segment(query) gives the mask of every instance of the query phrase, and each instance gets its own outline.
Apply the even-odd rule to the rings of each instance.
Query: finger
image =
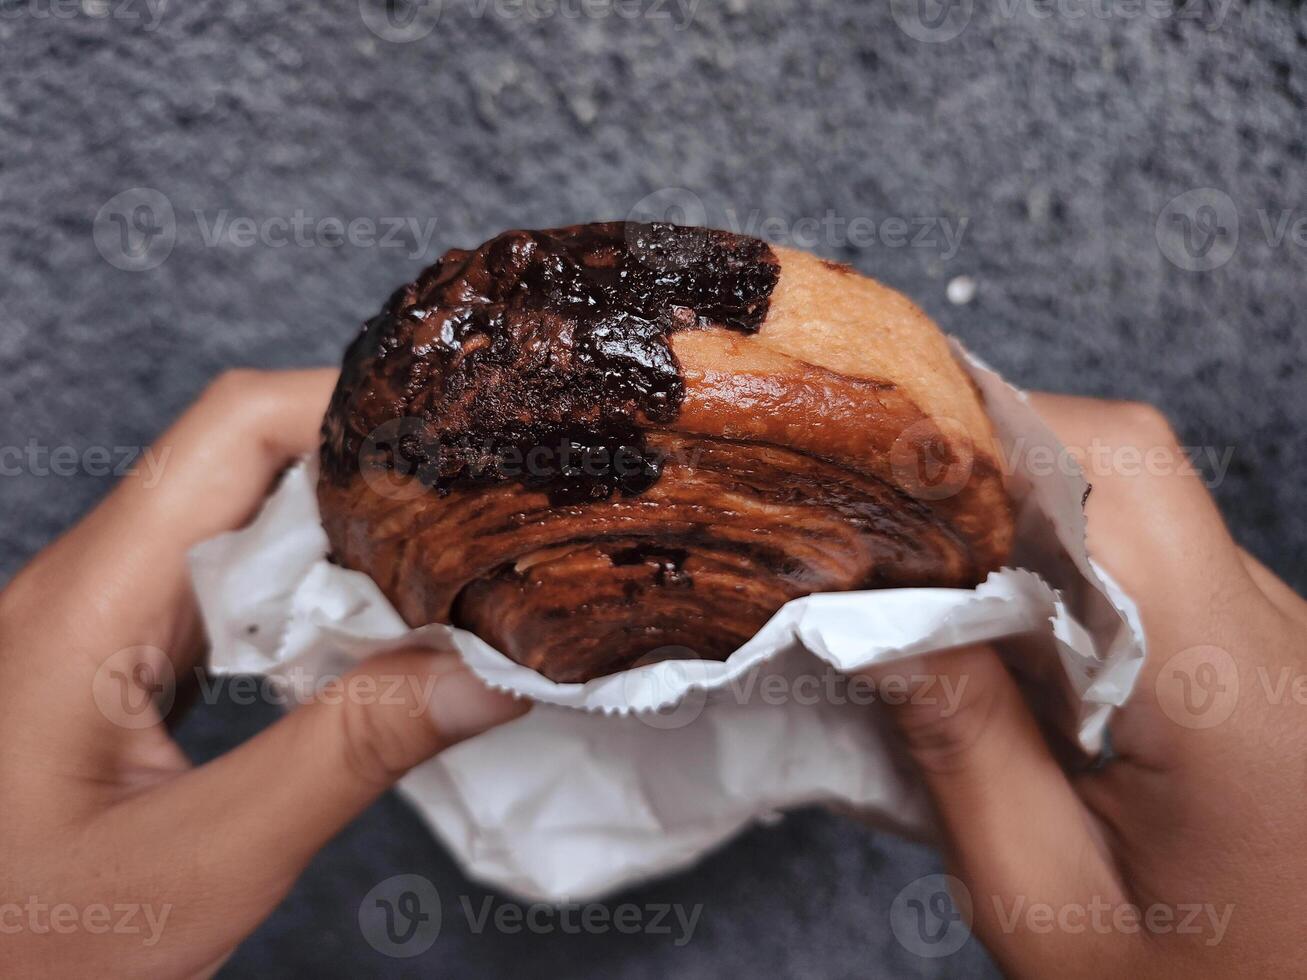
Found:
[[[1217,619],[1246,618],[1264,598],[1251,577],[1219,511],[1164,417],[1149,406],[1052,395],[1031,395],[1032,406],[1080,460],[1093,487],[1086,506],[1089,551],[1140,604],[1151,650],[1141,676],[1141,687],[1153,683],[1167,656],[1189,647],[1219,642]]]
[[[5,590],[6,608],[46,630],[59,623],[58,644],[90,656],[92,671],[123,646],[152,646],[164,649],[179,667],[184,665],[183,641],[195,634],[186,553],[197,542],[242,525],[255,513],[278,475],[288,464],[316,447],[322,417],[337,373],[328,369],[269,373],[242,371],[225,374],[144,454],[140,465],[86,518],[45,551]],[[29,644],[35,657],[55,639],[46,633],[41,644]]]
[[[1149,649],[1129,703],[1111,721],[1112,746],[1119,759],[1098,778],[1083,781],[1081,792],[1110,825],[1119,821],[1111,806],[1152,796],[1163,813],[1183,804],[1186,771],[1202,774],[1229,748],[1229,730],[1220,719],[1259,710],[1254,697],[1256,672],[1277,668],[1286,646],[1265,633],[1272,605],[1228,530],[1210,494],[1162,415],[1148,406],[1051,395],[1033,395],[1032,406],[1081,459],[1094,488],[1086,505],[1089,550],[1139,605]]]
[[[1124,894],[1090,817],[1045,742],[1015,682],[994,650],[988,647],[969,647],[924,658],[909,667],[892,663],[867,674],[882,686],[888,675],[912,677],[918,696],[882,698],[893,730],[924,781],[946,842],[952,870],[968,889],[975,930],[1013,975],[1029,975],[1036,964],[1048,961],[1047,945],[1058,941],[1057,936],[1012,936],[1001,914],[1015,896],[1060,907],[1084,901],[1086,895],[1115,896]]]
[[[99,822],[107,840],[129,840],[145,852],[164,839],[174,853],[173,864],[204,884],[201,901],[178,906],[173,916],[230,930],[216,939],[218,950],[239,940],[271,910],[314,854],[404,773],[447,747],[525,713],[529,704],[484,687],[453,652],[407,651],[374,657],[232,752],[148,792],[114,806]],[[116,865],[121,869],[157,866],[157,860],[135,862],[118,847]],[[161,901],[167,901],[169,888],[154,884]]]
[[[1295,592],[1281,579],[1250,553],[1241,548],[1240,555],[1246,571],[1263,594],[1288,618],[1300,624],[1307,625],[1307,601]]]
[[[1214,501],[1164,416],[1151,406],[1129,402],[1114,402],[1060,395],[1031,394],[1031,404],[1080,463],[1093,488],[1086,505],[1089,549],[1129,592],[1152,595],[1155,608],[1182,613],[1205,605],[1213,592],[1233,581],[1247,585],[1236,557],[1237,548]],[[1157,589],[1160,580],[1169,583],[1167,589]]]

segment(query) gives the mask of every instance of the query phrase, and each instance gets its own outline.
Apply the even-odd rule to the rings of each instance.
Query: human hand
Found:
[[[157,486],[130,476],[87,518],[35,558],[0,594],[0,868],[0,928],[5,976],[186,976],[211,973],[280,901],[314,853],[408,769],[456,742],[522,714],[528,705],[484,688],[452,652],[405,651],[372,658],[306,704],[223,757],[195,769],[167,733],[156,700],[171,704],[172,682],[197,668],[203,643],[185,560],[189,546],[251,519],[284,466],[314,448],[335,371],[224,374],[158,442],[153,459],[166,461]]]
[[[1307,898],[1307,820],[1301,813],[1307,746],[1303,692],[1307,690],[1307,603],[1235,543],[1161,414],[1146,406],[1038,394],[1032,404],[1068,446],[1089,462],[1088,539],[1090,552],[1139,604],[1150,650],[1133,697],[1109,725],[1114,758],[1101,768],[1069,773],[1059,766],[1013,680],[994,649],[969,648],[930,658],[927,669],[965,692],[951,712],[929,699],[888,706],[895,728],[926,781],[945,841],[958,904],[971,912],[971,928],[1008,975],[1016,977],[1209,977],[1290,975],[1301,970],[1297,936]],[[1142,451],[1151,464],[1124,472],[1109,463],[1124,446]]]

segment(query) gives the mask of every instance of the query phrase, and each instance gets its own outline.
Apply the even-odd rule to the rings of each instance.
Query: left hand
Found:
[[[130,476],[87,518],[35,558],[0,594],[0,901],[0,933],[7,976],[186,976],[211,973],[276,906],[315,852],[410,768],[456,742],[523,714],[528,705],[484,688],[453,652],[405,651],[373,658],[340,680],[329,698],[320,696],[219,759],[194,768],[167,732],[158,704],[170,704],[174,681],[197,669],[204,646],[185,558],[192,544],[248,522],[285,466],[318,445],[320,422],[335,379],[334,370],[232,373],[221,377],[151,450],[164,469],[158,485]]]

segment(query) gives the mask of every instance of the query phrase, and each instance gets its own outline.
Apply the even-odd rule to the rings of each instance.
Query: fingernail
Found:
[[[467,667],[460,664],[456,669],[440,676],[433,690],[429,705],[430,714],[441,734],[451,743],[466,739],[524,714],[530,707],[530,703],[487,687]]]

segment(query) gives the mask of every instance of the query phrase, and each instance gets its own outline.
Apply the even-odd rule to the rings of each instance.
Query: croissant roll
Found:
[[[930,320],[903,296],[843,266],[732,233],[669,225],[613,222],[534,232],[509,231],[472,250],[453,250],[396,293],[352,344],[324,423],[319,502],[334,561],[372,576],[410,626],[447,622],[472,631],[508,656],[558,682],[580,682],[669,656],[723,659],[756,632],[785,602],[810,593],[881,588],[974,586],[1008,557],[1014,527],[993,432],[977,391]]]

